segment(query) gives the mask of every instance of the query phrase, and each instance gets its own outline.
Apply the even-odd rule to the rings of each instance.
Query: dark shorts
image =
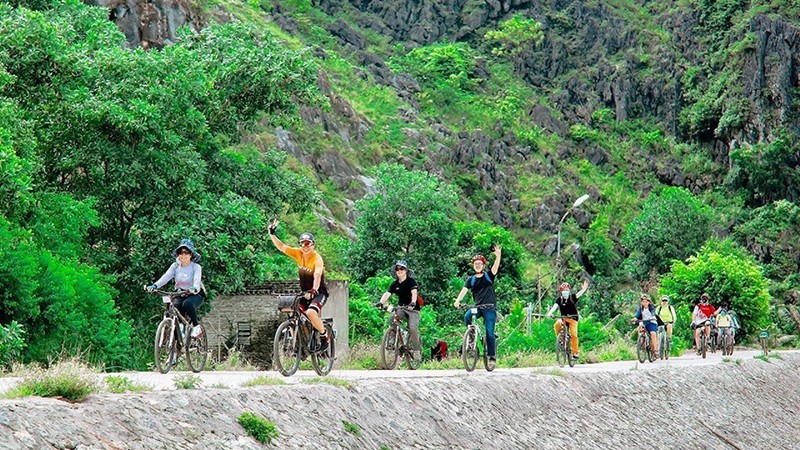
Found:
[[[309,300],[304,298],[299,303],[301,310],[305,312],[309,309],[313,309],[317,311],[318,314],[320,314],[324,305],[327,301],[328,296],[323,294],[318,293],[315,297]]]
[[[658,327],[657,323],[656,323],[648,321],[646,322],[642,322],[645,328],[648,332],[657,332],[658,328]]]

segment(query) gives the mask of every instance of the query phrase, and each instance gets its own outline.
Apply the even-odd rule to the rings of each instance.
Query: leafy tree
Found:
[[[583,249],[589,261],[596,271],[602,273],[609,273],[618,263],[620,259],[619,255],[615,250],[615,244],[609,237],[610,227],[608,214],[604,212],[597,215],[595,219],[590,226]]]
[[[17,360],[21,355],[22,351],[26,345],[24,340],[25,332],[24,328],[15,321],[13,321],[7,326],[0,325],[0,369],[7,367],[11,363]]]
[[[452,187],[423,172],[406,170],[403,166],[392,164],[381,164],[377,170],[376,193],[358,201],[355,208],[360,215],[356,221],[355,230],[357,240],[350,248],[348,263],[355,279],[361,281],[373,276],[384,274],[397,259],[405,259],[416,273],[422,295],[428,299],[445,290],[455,270],[451,258],[455,255],[457,234],[452,217],[454,213],[457,197]]]
[[[418,48],[411,51],[401,60],[393,61],[393,65],[398,69],[408,71],[424,84],[431,86],[447,86],[462,91],[469,91],[475,83],[469,79],[475,68],[474,51],[465,43],[440,43]]]
[[[761,326],[765,325],[769,311],[770,297],[767,287],[767,281],[763,276],[762,267],[730,240],[720,241],[713,239],[701,248],[697,255],[690,258],[685,262],[675,261],[670,271],[661,278],[662,294],[668,294],[676,306],[684,307],[691,311],[696,301],[703,292],[709,293],[713,305],[718,307],[721,302],[728,302],[738,315],[744,336],[751,335]]]
[[[737,241],[751,252],[764,266],[766,275],[772,278],[780,280],[800,272],[800,244],[796,238],[800,233],[800,206],[785,200],[780,200],[753,210],[749,219],[738,225],[733,229],[733,234]]]
[[[727,183],[734,188],[739,188],[748,196],[747,201],[750,206],[762,206],[774,201],[784,199],[795,202],[800,200],[800,172],[796,168],[800,163],[800,144],[798,144],[798,135],[784,133],[771,142],[752,145],[744,144],[730,152],[733,163],[733,168],[728,176]]]
[[[682,260],[695,252],[711,235],[711,209],[705,206],[687,190],[683,188],[669,187],[658,193],[651,193],[640,214],[626,227],[622,240],[623,245],[630,251],[629,263],[634,274],[641,277],[654,268],[660,273],[666,272],[672,259]]]
[[[492,53],[496,55],[509,55],[514,56],[532,47],[540,45],[544,38],[544,34],[541,30],[541,24],[532,19],[526,19],[520,14],[515,14],[512,18],[501,23],[498,30],[487,31],[484,38],[498,46],[492,49]]]

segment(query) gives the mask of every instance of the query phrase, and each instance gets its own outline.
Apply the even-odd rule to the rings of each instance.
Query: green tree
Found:
[[[738,315],[744,337],[753,334],[761,326],[766,324],[770,303],[770,295],[767,288],[767,281],[763,275],[761,266],[730,240],[720,241],[713,239],[701,248],[697,255],[690,258],[685,262],[675,261],[670,271],[661,278],[662,294],[668,294],[677,307],[685,307],[691,312],[695,302],[703,292],[709,293],[713,305],[718,307],[721,302],[728,302]],[[683,333],[691,333],[686,327],[680,327]],[[686,340],[691,340],[690,336],[683,336]],[[682,318],[688,323],[689,317]]]
[[[731,187],[739,189],[746,194],[748,204],[754,206],[762,206],[775,201],[783,199],[796,202],[800,199],[800,171],[796,170],[800,162],[800,147],[797,134],[782,133],[779,137],[771,142],[752,145],[743,144],[731,152],[733,167],[728,176],[727,182]]]
[[[514,56],[530,48],[540,45],[544,39],[544,34],[541,30],[541,24],[532,19],[526,19],[520,14],[515,14],[512,18],[501,23],[498,30],[494,30],[488,31],[485,35],[485,39],[497,46],[491,50],[494,55],[509,55]]]
[[[654,268],[660,273],[665,272],[673,259],[682,260],[694,253],[707,240],[711,233],[711,209],[704,205],[687,190],[683,188],[669,187],[658,193],[651,193],[639,215],[626,227],[622,240],[623,245],[629,250],[630,254],[628,262],[634,275],[641,277]]]
[[[423,172],[409,171],[402,166],[394,164],[381,164],[377,170],[376,193],[358,201],[355,208],[359,215],[355,227],[357,239],[350,249],[348,263],[355,279],[361,281],[373,276],[384,274],[398,258],[407,260],[420,284],[420,292],[424,297],[433,299],[439,293],[444,292],[455,271],[452,260],[456,250],[457,235],[452,217],[455,211],[457,196],[452,187]]]

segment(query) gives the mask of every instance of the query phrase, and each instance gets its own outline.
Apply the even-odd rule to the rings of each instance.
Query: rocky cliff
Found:
[[[0,449],[248,449],[265,448],[247,435],[236,419],[244,412],[253,412],[273,422],[280,435],[273,443],[276,448],[369,449],[462,449],[466,448],[537,449],[572,448],[576,449],[689,448],[724,449],[796,449],[800,441],[800,389],[796,381],[800,372],[800,355],[785,352],[782,360],[735,359],[711,366],[587,373],[554,372],[496,373],[477,372],[464,376],[396,379],[365,379],[349,381],[347,386],[307,383],[251,388],[186,390],[114,395],[94,395],[82,404],[71,404],[53,399],[31,398],[0,401]]]

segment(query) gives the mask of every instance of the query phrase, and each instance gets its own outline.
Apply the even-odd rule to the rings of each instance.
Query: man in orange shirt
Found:
[[[328,293],[325,282],[323,258],[316,252],[314,236],[310,233],[304,233],[300,235],[299,240],[300,247],[290,247],[285,244],[274,234],[279,222],[276,218],[269,228],[270,238],[277,249],[295,260],[298,264],[298,270],[301,289],[305,294],[305,301],[301,302],[301,307],[312,324],[319,334],[321,343],[318,351],[324,351],[328,345],[328,337],[320,317],[322,309],[328,298]]]

